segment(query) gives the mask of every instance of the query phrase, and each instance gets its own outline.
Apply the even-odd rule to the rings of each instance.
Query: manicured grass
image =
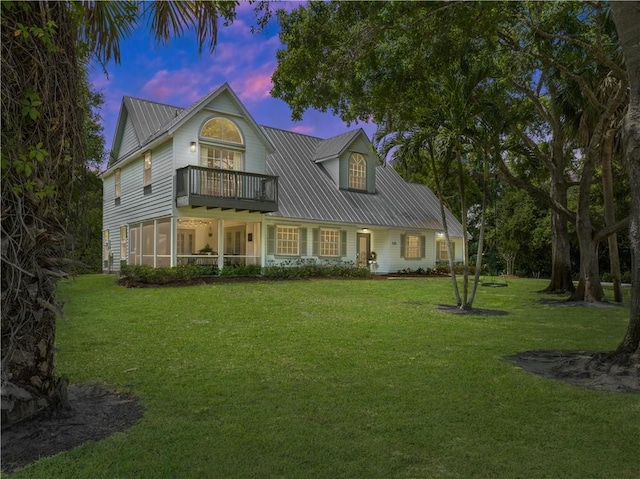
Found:
[[[476,307],[510,311],[508,316],[461,316],[437,311],[436,304],[453,302],[448,279],[376,280],[328,280],[226,284],[182,288],[126,289],[114,285],[114,277],[90,276],[60,285],[68,320],[58,324],[59,372],[74,382],[94,380],[135,392],[144,404],[145,417],[130,430],[39,462],[12,476],[18,478],[322,478],[524,478],[595,477],[636,478],[640,469],[640,396],[586,390],[526,373],[503,359],[506,355],[531,349],[612,350],[622,337],[629,317],[628,305],[605,308],[555,307],[538,303],[545,281],[513,280],[507,288],[481,288]]]

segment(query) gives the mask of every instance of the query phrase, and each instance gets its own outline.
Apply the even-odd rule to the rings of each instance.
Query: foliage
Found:
[[[186,282],[205,276],[236,277],[262,277],[274,280],[327,277],[344,277],[365,278],[370,276],[369,270],[365,268],[358,268],[354,262],[342,261],[325,261],[319,262],[313,259],[289,260],[279,264],[273,263],[263,268],[259,265],[225,265],[219,272],[217,266],[187,265],[172,267],[160,267],[156,268],[146,265],[122,265],[120,273],[122,280],[149,284],[166,284]]]
[[[237,265],[230,265],[224,266],[220,272],[220,277],[256,277],[261,275],[262,269],[260,265],[244,265],[241,264]]]
[[[203,276],[215,275],[218,267],[195,265],[185,265],[173,267],[159,267],[155,268],[148,265],[122,265],[120,275],[121,279],[137,282],[151,284],[161,284],[176,283],[193,280]]]
[[[62,311],[55,298],[56,283],[68,268],[68,207],[72,199],[76,177],[83,172],[86,155],[84,126],[88,113],[81,80],[84,72],[77,48],[76,24],[65,2],[1,2],[2,85],[1,94],[2,134],[1,170],[2,178],[2,373],[3,419],[18,420],[42,408],[64,404],[66,383],[56,375],[54,350],[56,318]],[[33,398],[27,402],[17,398]]]
[[[276,264],[273,262],[263,268],[262,273],[264,277],[272,279],[292,279],[322,277],[370,277],[370,269],[358,267],[356,263],[351,261],[337,261],[326,260],[318,261],[314,259],[298,259],[296,260],[289,260]]]
[[[90,239],[94,225],[83,231],[81,218],[86,218],[77,186],[92,187],[92,179],[85,177],[88,154],[101,149],[100,136],[89,108],[93,99],[86,86],[86,63],[91,54],[104,64],[110,59],[119,60],[119,41],[141,20],[149,20],[152,32],[158,41],[167,41],[171,36],[181,36],[185,28],[193,27],[200,49],[207,41],[211,52],[215,46],[219,17],[230,23],[235,17],[236,2],[3,2],[1,6],[2,134],[1,170],[2,206],[2,400],[3,420],[21,420],[37,411],[63,405],[66,400],[65,381],[57,376],[55,369],[55,322],[62,309],[55,301],[56,281],[70,270],[69,254],[73,258],[91,253],[92,243],[81,238],[83,233]],[[76,235],[78,249],[69,253],[71,235]],[[93,200],[86,205],[91,210]]]
[[[208,477],[361,478],[440,477],[509,478],[596,477],[637,478],[637,445],[640,423],[637,395],[594,392],[527,373],[502,358],[515,352],[544,348],[559,350],[605,350],[614,347],[623,331],[627,307],[588,308],[540,305],[542,281],[518,280],[501,289],[481,288],[477,301],[479,307],[509,311],[509,316],[449,315],[435,307],[452,299],[448,279],[427,278],[408,281],[338,280],[246,283],[175,288],[122,290],[108,276],[88,275],[60,285],[61,300],[65,302],[69,321],[59,324],[59,370],[75,383],[95,380],[138,395],[144,408],[144,419],[125,432],[40,461],[12,475],[12,479],[49,479],[53,477],[90,477],[96,479],[178,477],[184,479]]]

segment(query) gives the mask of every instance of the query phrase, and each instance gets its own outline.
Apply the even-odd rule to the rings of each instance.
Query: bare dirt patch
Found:
[[[548,378],[565,381],[571,384],[589,389],[613,392],[632,393],[640,393],[640,356],[636,354],[618,354],[610,352],[561,351],[540,350],[521,352],[506,358],[526,371]]]
[[[40,459],[72,449],[86,442],[101,440],[117,432],[123,431],[135,424],[143,415],[142,407],[134,395],[116,391],[106,386],[90,382],[68,386],[68,393],[71,409],[56,412],[48,417],[39,417],[14,424],[2,430],[1,447],[3,472],[12,472]]]
[[[456,306],[440,304],[436,306],[440,310],[452,314],[466,315],[487,316],[504,316],[509,314],[507,311],[475,308],[465,310]]]

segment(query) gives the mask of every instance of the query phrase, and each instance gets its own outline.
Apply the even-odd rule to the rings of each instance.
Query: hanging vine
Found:
[[[55,367],[55,324],[61,310],[55,299],[56,281],[65,275],[65,254],[68,238],[65,226],[69,219],[69,203],[72,192],[74,175],[83,169],[85,155],[83,128],[86,107],[82,101],[76,36],[72,14],[66,2],[2,2],[1,22],[2,76],[1,102],[2,128],[1,170],[2,174],[1,232],[2,286],[2,421],[14,421],[66,402],[66,381],[56,376]]]

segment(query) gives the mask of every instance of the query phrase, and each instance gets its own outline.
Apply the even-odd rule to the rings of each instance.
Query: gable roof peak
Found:
[[[320,141],[317,146],[314,154],[313,161],[318,162],[339,156],[341,154],[348,148],[359,135],[364,135],[368,142],[369,140],[362,128],[358,128],[335,136],[324,140]]]

